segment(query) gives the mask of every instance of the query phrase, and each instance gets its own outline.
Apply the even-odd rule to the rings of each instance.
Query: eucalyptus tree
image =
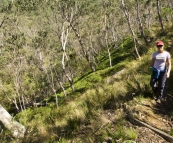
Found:
[[[153,1],[151,0],[147,0],[146,2],[146,6],[152,7],[150,8],[150,12],[152,13],[149,14],[155,16],[154,19],[157,17],[158,17],[161,28],[163,31],[164,27],[163,22],[161,14],[161,5],[162,1],[161,3],[160,0]],[[151,12],[151,11],[155,6],[156,4],[156,11],[154,10]],[[154,14],[157,13],[157,15]],[[154,21],[153,21],[154,23],[156,22]]]
[[[154,9],[150,6],[150,2],[148,1],[147,0],[144,6],[145,10],[145,12],[144,16],[143,16],[146,21],[147,25],[146,23],[147,26],[145,27],[150,31],[151,24],[152,22],[151,23],[152,17],[152,9]]]
[[[46,73],[49,78],[49,80],[48,80],[51,84],[51,88],[54,94],[56,95],[56,89],[57,91],[59,85],[62,90],[63,90],[64,96],[66,96],[66,92],[63,83],[67,81],[70,83],[71,88],[74,92],[73,73],[70,66],[70,62],[68,56],[68,51],[70,51],[69,46],[67,50],[67,48],[69,31],[70,31],[70,27],[68,26],[68,22],[62,18],[63,16],[60,9],[61,9],[60,4],[60,3],[56,1],[53,1],[48,3],[39,11],[38,11],[42,17],[40,17],[40,21],[38,27],[39,28],[41,24],[42,29],[47,29],[48,33],[48,35],[44,41],[47,41],[46,51],[48,51],[52,54],[51,55],[47,55],[47,58],[49,58],[50,63],[46,66],[48,71]],[[43,9],[47,8],[47,10],[46,11]],[[39,44],[38,45],[42,45],[42,42]]]
[[[121,0],[122,8],[126,17],[130,32],[132,36],[134,43],[136,53],[138,58],[140,59],[140,56],[137,48],[137,44],[139,43],[137,38],[135,34],[133,28],[132,30],[131,22],[128,12],[126,6],[124,2],[124,0]]]
[[[15,104],[17,110],[22,110],[26,108],[26,104],[33,104],[37,99],[41,100],[46,96],[52,94],[47,86],[50,86],[50,76],[47,76],[48,74],[46,57],[49,53],[46,47],[51,47],[47,39],[47,34],[45,30],[39,30],[44,27],[41,27],[37,30],[36,27],[27,16],[27,12],[35,11],[37,7],[33,7],[33,3],[30,5],[29,1],[23,2],[25,1],[21,1],[15,0],[8,14],[8,20],[5,21],[5,26],[2,31],[4,36],[3,42],[4,44],[2,48],[6,59],[8,60],[3,64],[5,68],[4,68],[2,72],[6,77],[6,79],[2,79],[2,83],[3,91],[4,95],[9,97],[9,101]],[[31,19],[34,17],[30,17]],[[53,56],[48,55],[51,57]]]
[[[3,97],[3,99],[6,99],[12,103],[9,104],[13,103],[14,103],[14,104],[19,111],[19,108],[17,104],[17,98],[15,96],[11,96],[11,93],[7,91],[11,91],[8,89],[4,88],[6,85],[6,80],[8,84],[10,81],[11,83],[10,79],[12,79],[11,74],[8,75],[8,72],[12,71],[7,69],[7,67],[6,69],[8,62],[6,62],[10,60],[10,56],[7,56],[6,53],[6,52],[8,48],[6,46],[8,42],[8,40],[6,43],[5,39],[6,41],[6,36],[7,32],[6,34],[3,29],[6,29],[6,27],[8,23],[7,16],[5,15],[2,19],[1,23],[0,24],[1,41],[0,50],[0,54],[1,54],[0,58],[2,59],[0,59],[1,65],[0,63],[1,67],[0,65],[1,71],[1,75],[0,80],[1,78],[0,85],[1,91],[1,95],[5,95]],[[2,100],[6,102],[3,102],[4,106],[6,103],[7,102],[4,100]],[[10,54],[7,52],[9,55],[12,55]],[[9,76],[6,76],[7,75]],[[7,98],[4,98],[5,97]]]
[[[69,15],[66,15],[64,8],[64,4],[62,3],[60,3],[60,7],[57,8],[59,8],[63,11],[59,12],[62,14],[60,15],[56,15],[57,11],[55,11],[55,8],[53,12],[55,19],[55,21],[57,25],[57,28],[56,33],[58,37],[61,44],[62,52],[62,58],[61,62],[62,66],[62,70],[64,74],[68,80],[70,84],[70,86],[72,90],[73,91],[74,91],[73,74],[70,69],[71,69],[69,62],[69,59],[66,50],[68,38],[69,33],[71,30],[69,23],[67,22],[65,18],[69,17],[69,20],[72,21],[73,16],[71,12]],[[67,65],[69,70],[67,71],[66,65]],[[70,51],[69,49],[68,51]],[[61,17],[63,18],[60,18]],[[69,73],[71,74],[68,74]]]
[[[173,25],[173,1],[171,0],[165,0],[167,1],[163,1],[162,3],[164,6],[161,10],[161,14],[164,19],[165,19],[166,23],[171,24]]]
[[[90,0],[86,1],[64,0],[55,1],[37,0],[33,1],[15,0],[13,3],[13,9],[7,23],[7,20],[5,16],[0,25],[7,24],[3,32],[1,51],[8,55],[5,65],[6,67],[1,65],[3,75],[7,75],[7,79],[2,78],[2,84],[1,88],[4,95],[18,106],[17,108],[25,109],[24,104],[33,100],[42,99],[50,95],[55,94],[57,95],[57,90],[61,89],[66,97],[66,93],[64,83],[69,82],[72,91],[75,91],[73,78],[86,70],[84,69],[95,71],[97,66],[96,58],[100,51],[107,50],[110,63],[112,67],[111,56],[111,52],[113,45],[118,48],[118,44],[130,33],[135,45],[135,50],[138,57],[140,57],[137,46],[138,46],[138,40],[136,34],[139,30],[141,35],[147,44],[146,36],[144,31],[150,29],[152,22],[155,24],[159,14],[157,11],[159,7],[161,19],[164,23],[166,13],[171,12],[172,5],[172,1],[162,2],[156,8],[158,0],[156,1],[146,0],[148,1],[138,0],[128,1],[120,0],[120,2],[114,0],[102,1],[99,0],[95,1]],[[24,18],[23,22],[16,16],[17,14]],[[10,83],[10,87],[16,87],[7,89],[7,84]],[[10,71],[4,72],[8,69],[13,69],[13,72]],[[146,7],[142,8],[144,3],[146,3]],[[22,23],[25,28],[20,28]],[[12,96],[8,96],[11,91]],[[172,17],[170,13],[168,18]],[[169,7],[169,11],[165,8]],[[12,19],[13,16],[17,19]],[[3,61],[3,54],[1,58]]]
[[[32,74],[36,83],[39,89],[40,93],[35,92],[37,93],[34,94],[38,94],[36,99],[38,98],[42,99],[46,96],[52,95],[52,93],[56,95],[56,92],[59,87],[60,86],[63,90],[66,96],[62,82],[60,79],[62,80],[64,79],[64,75],[63,75],[61,70],[60,69],[60,62],[63,64],[61,65],[66,65],[63,58],[60,61],[60,56],[63,52],[63,56],[64,58],[65,52],[66,51],[62,52],[58,53],[60,48],[59,43],[61,43],[61,38],[57,40],[52,33],[53,30],[51,24],[54,25],[54,23],[49,22],[50,18],[50,11],[49,6],[52,6],[50,1],[44,1],[40,0],[32,1],[22,1],[16,0],[14,4],[19,12],[23,11],[27,13],[28,12],[32,12],[33,16],[31,14],[30,18],[34,21],[32,26],[31,29],[28,29],[27,33],[30,38],[32,41],[29,45],[31,50],[31,54],[29,56],[28,54],[28,59],[29,63],[35,67],[35,69]],[[63,73],[65,73],[66,77],[69,77],[67,73],[66,69],[63,69]],[[38,95],[42,93],[42,97]],[[59,32],[58,30],[61,29],[60,27],[59,29],[55,29]],[[32,31],[32,29],[35,29],[35,32]],[[64,45],[62,49],[65,47]],[[62,66],[63,68],[66,66]],[[55,16],[54,14],[52,17]],[[42,7],[39,6],[42,5]],[[56,73],[55,71],[56,68]]]
[[[2,122],[4,126],[12,133],[13,137],[18,138],[23,138],[26,130],[24,126],[13,120],[12,116],[4,109],[6,108],[2,108],[4,107],[0,104],[0,108],[1,118],[0,117],[1,124]],[[4,93],[6,97],[9,101],[13,101],[16,106],[16,108],[18,108],[15,97],[14,99],[11,99],[11,96],[8,95],[4,89],[2,83],[2,79],[1,77],[0,86],[3,93]],[[4,46],[6,45],[2,44],[0,46],[0,54],[4,54],[2,53],[6,50]],[[0,31],[5,21],[5,18],[7,17],[4,17],[0,24]],[[4,33],[1,30],[3,36]],[[1,75],[2,77],[2,73],[0,73]],[[2,131],[3,131],[2,129],[1,133],[2,135]],[[2,61],[0,62],[4,63]],[[20,45],[22,42],[19,44]],[[3,67],[2,65],[1,68]],[[3,101],[2,99],[1,102]],[[1,61],[2,59],[3,59],[2,57]]]
[[[8,21],[8,24],[13,24],[13,28],[6,25],[6,27],[4,27],[4,29],[9,28],[8,30],[12,30],[4,32],[3,30],[4,37],[4,44],[2,47],[2,51],[4,55],[3,57],[7,60],[3,65],[5,68],[2,72],[6,70],[8,72],[4,73],[6,72],[2,73],[5,75],[9,74],[9,77],[6,76],[6,78],[9,78],[10,76],[10,80],[8,79],[2,79],[2,83],[3,87],[10,83],[14,87],[14,91],[11,92],[12,95],[9,96],[11,99],[15,105],[18,110],[21,109],[25,109],[25,95],[23,87],[23,76],[24,66],[26,62],[26,60],[23,54],[25,53],[25,49],[24,51],[23,47],[25,43],[25,38],[23,33],[18,31],[17,29],[20,28],[16,25],[20,24],[17,22],[19,22],[17,17],[13,19],[10,19],[10,21]],[[20,108],[18,106],[19,104]]]
[[[139,0],[136,0],[136,4],[137,18],[139,26],[139,28],[141,36],[144,40],[147,45],[148,43],[147,38],[146,38],[144,30],[143,25],[140,14],[141,9],[140,11],[140,5]],[[141,5],[142,5],[142,4],[141,3]]]
[[[159,21],[162,29],[163,31],[164,27],[161,14],[160,13],[160,0],[156,0],[157,2],[157,11],[159,19]]]
[[[104,38],[105,40],[107,50],[109,59],[110,67],[112,67],[112,62],[110,50],[109,42],[108,39],[109,41],[108,28],[109,28],[107,20],[108,19],[107,16],[108,18],[107,14],[108,16],[107,11],[108,7],[107,9],[107,5],[104,1],[103,5],[104,15],[103,13],[104,17],[104,22],[103,26],[104,24],[103,30],[104,28],[103,32],[105,36]]]
[[[82,21],[80,20],[79,22],[79,20],[81,17],[82,13],[84,14],[83,6],[84,7],[85,7],[87,2],[82,1],[79,6],[78,3],[79,2],[72,1],[69,3],[65,3],[63,0],[62,4],[63,3],[61,8],[63,12],[67,13],[69,16],[69,14],[73,16],[73,19],[71,20],[69,19],[71,18],[66,15],[64,15],[64,19],[68,22],[69,22],[69,24],[73,31],[76,37],[77,38],[81,48],[83,55],[86,59],[90,67],[93,72],[96,70],[96,66],[94,62],[93,62],[91,57],[92,57],[90,50],[90,48],[89,48],[84,40],[83,36],[82,35],[79,31],[79,28],[81,32],[82,30],[81,31],[80,27],[78,27],[80,22]]]
[[[112,67],[112,63],[111,50],[113,50],[114,47],[117,47],[118,35],[118,30],[121,24],[119,26],[118,21],[118,20],[122,15],[121,11],[119,12],[120,9],[117,10],[116,2],[114,1],[103,1],[102,3],[102,7],[100,11],[101,11],[100,18],[102,19],[101,21],[103,26],[101,27],[100,27],[102,35],[104,35],[99,39],[102,39],[103,46],[106,48],[109,59],[109,66]],[[120,35],[122,36],[123,34],[122,30],[119,34]]]

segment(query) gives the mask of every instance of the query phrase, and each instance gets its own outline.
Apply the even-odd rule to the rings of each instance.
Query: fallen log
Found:
[[[33,103],[34,107],[42,106],[46,106],[50,104],[48,103],[34,103],[34,105]]]
[[[14,120],[10,114],[0,105],[0,123],[1,121],[3,125],[12,133],[13,137],[18,138],[23,138],[26,130],[25,127],[16,121],[14,121]]]
[[[153,131],[162,137],[166,140],[172,143],[173,141],[173,136],[170,135],[152,126],[148,124],[143,122],[144,121],[140,121],[140,120],[135,118],[130,114],[129,113],[127,117],[131,123],[134,124],[149,128],[149,129]]]

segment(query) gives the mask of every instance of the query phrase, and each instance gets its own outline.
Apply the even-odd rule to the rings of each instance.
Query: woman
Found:
[[[158,41],[157,43],[156,41],[157,51],[158,52],[154,52],[152,56],[152,59],[150,64],[150,68],[152,68],[152,73],[151,77],[150,84],[154,93],[156,96],[156,101],[159,101],[163,96],[164,87],[165,87],[166,78],[169,78],[170,74],[171,66],[171,58],[170,54],[166,51],[164,51],[164,45],[163,41]]]

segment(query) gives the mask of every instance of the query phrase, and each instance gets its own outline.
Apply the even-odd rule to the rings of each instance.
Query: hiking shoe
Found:
[[[163,102],[162,101],[162,97],[160,96],[156,98],[156,102],[159,103]]]
[[[156,103],[159,103],[160,105],[161,101],[161,100],[157,98],[156,101]]]

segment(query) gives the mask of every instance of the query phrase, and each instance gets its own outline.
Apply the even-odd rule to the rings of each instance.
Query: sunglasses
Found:
[[[160,48],[164,46],[163,45],[159,45],[156,47]]]

